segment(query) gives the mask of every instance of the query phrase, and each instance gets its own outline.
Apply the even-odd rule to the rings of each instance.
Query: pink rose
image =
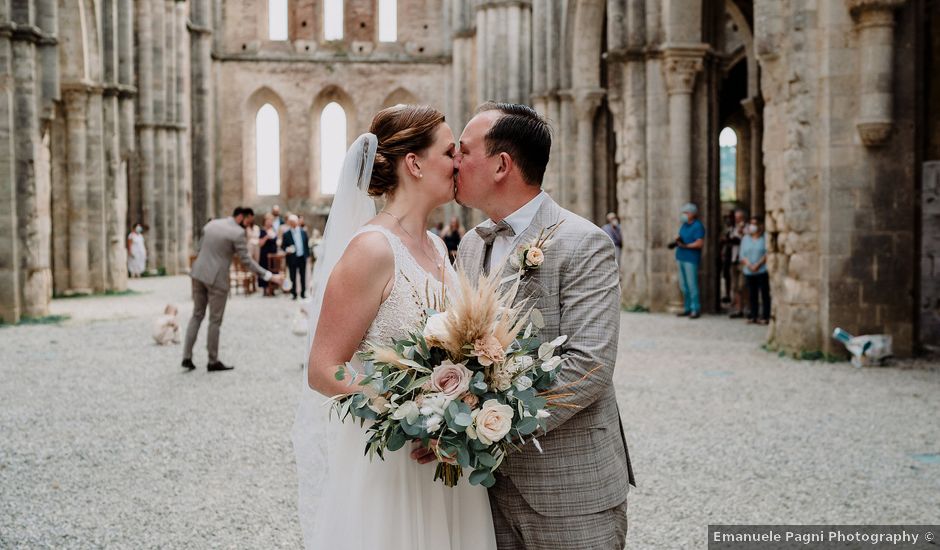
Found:
[[[454,363],[449,360],[445,360],[432,371],[430,382],[432,389],[437,392],[450,399],[454,399],[469,389],[470,382],[473,373],[462,363]]]

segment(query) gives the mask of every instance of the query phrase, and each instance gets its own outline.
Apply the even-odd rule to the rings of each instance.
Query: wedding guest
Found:
[[[230,269],[233,256],[237,253],[243,266],[270,282],[280,284],[284,277],[272,273],[254,262],[248,254],[245,229],[253,223],[254,213],[251,208],[236,207],[231,217],[211,221],[204,226],[198,254],[190,274],[192,280],[193,314],[188,326],[183,351],[182,367],[191,370],[196,368],[192,360],[192,351],[208,306],[210,314],[207,343],[209,364],[207,368],[210,372],[232,370],[232,366],[225,365],[218,358],[218,348],[220,328],[230,287]]]
[[[260,227],[253,223],[250,227],[246,228],[246,236],[248,244],[249,253],[252,259],[259,262],[260,254],[260,245],[259,243],[261,231]]]
[[[742,209],[736,209],[734,212],[733,227],[730,235],[731,249],[731,291],[732,311],[729,317],[734,318],[740,318],[744,316],[744,297],[746,289],[746,282],[741,261],[740,250],[742,240],[746,234],[747,224],[747,219],[746,212]]]
[[[698,218],[698,207],[692,203],[688,203],[680,209],[680,217],[681,223],[677,237],[674,243],[676,249],[675,256],[678,267],[680,288],[684,299],[683,311],[677,315],[681,316],[687,316],[692,319],[699,319],[701,311],[698,274],[704,244],[705,230],[704,226]]]
[[[306,271],[307,263],[310,253],[309,237],[306,230],[299,226],[299,218],[291,213],[287,221],[289,227],[285,232],[282,238],[281,248],[287,253],[287,264],[289,271],[289,279],[291,283],[291,289],[292,299],[297,300],[298,278],[298,273],[301,298],[306,298]]]
[[[448,251],[448,253],[452,263],[456,261],[458,247],[465,233],[457,216],[453,216],[451,219],[449,224],[441,236]]]
[[[606,234],[610,237],[614,244],[616,249],[616,257],[618,266],[620,265],[622,250],[622,237],[619,219],[615,213],[611,212],[606,215],[607,223],[602,228]]]
[[[766,263],[767,257],[766,239],[758,216],[753,216],[747,228],[747,233],[741,241],[740,251],[741,261],[749,295],[750,308],[748,322],[764,325],[768,324],[770,318],[771,304],[769,281],[769,276]]]
[[[441,237],[445,229],[444,223],[442,222],[437,222],[431,229],[430,231],[435,235],[439,237]]]
[[[129,275],[133,278],[138,278],[145,271],[147,255],[143,233],[144,229],[142,225],[138,223],[132,232],[127,236],[127,247],[128,251],[127,262],[127,267]]]
[[[280,230],[285,221],[281,214],[279,205],[274,205],[271,210],[270,214],[272,215],[273,219],[273,227],[276,233],[280,234]]]
[[[180,334],[178,318],[178,310],[174,305],[168,304],[165,308],[164,313],[156,318],[153,324],[152,336],[156,343],[160,345],[178,344],[180,341]]]
[[[262,268],[270,270],[269,256],[277,253],[277,233],[273,226],[274,221],[274,217],[270,212],[264,215],[263,225],[264,225],[258,240],[259,248],[259,264]],[[269,285],[262,277],[258,277],[258,283],[260,288],[264,289],[264,296],[272,296],[274,287]]]

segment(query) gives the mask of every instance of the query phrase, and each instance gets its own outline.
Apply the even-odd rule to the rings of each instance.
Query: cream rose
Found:
[[[447,317],[447,313],[437,313],[428,319],[423,332],[423,336],[429,346],[438,346],[445,340],[447,333],[447,328],[446,323]]]
[[[450,399],[456,398],[461,394],[468,391],[470,383],[473,373],[462,363],[454,363],[449,360],[445,360],[432,371],[430,381],[431,389]]]
[[[538,247],[531,247],[526,251],[525,258],[525,263],[527,267],[535,268],[540,266],[544,261],[544,254],[542,250]]]
[[[481,442],[488,445],[501,440],[506,436],[511,428],[514,412],[512,406],[501,404],[496,400],[491,399],[484,402],[481,409],[477,411],[474,420],[474,428],[475,434]]]

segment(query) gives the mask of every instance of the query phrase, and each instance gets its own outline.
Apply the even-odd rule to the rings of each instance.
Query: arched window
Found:
[[[397,41],[397,0],[379,0],[378,10],[379,18],[379,38],[380,42],[393,42]]]
[[[324,107],[320,119],[320,188],[322,194],[335,194],[346,150],[347,136],[347,124],[345,111],[337,102],[331,102]]]
[[[265,104],[258,111],[256,118],[255,146],[256,158],[256,190],[258,195],[280,195],[279,117],[275,108],[270,104]]]
[[[737,159],[736,150],[738,141],[736,132],[730,127],[724,127],[719,134],[720,158],[720,200],[723,202],[732,202],[737,200],[736,191]]]
[[[344,20],[343,7],[343,0],[324,0],[324,25],[323,30],[324,36],[324,40],[341,40],[343,37],[343,24]]]
[[[276,41],[284,41],[288,40],[288,5],[287,0],[269,0],[268,3],[269,40]]]

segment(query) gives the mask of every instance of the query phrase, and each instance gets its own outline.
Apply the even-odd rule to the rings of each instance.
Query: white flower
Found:
[[[551,416],[551,415],[547,410],[543,409],[537,411],[535,415],[536,418],[541,419],[547,418]]]
[[[513,372],[504,365],[495,365],[492,370],[491,375],[491,386],[499,391],[507,391],[512,385]]]
[[[437,414],[433,414],[427,418],[425,424],[426,430],[430,433],[436,432],[440,429],[443,418],[442,416]]]
[[[549,372],[553,370],[558,367],[562,360],[561,356],[553,356],[547,360],[542,363],[540,367],[543,372]]]
[[[524,371],[529,369],[534,363],[534,359],[527,355],[518,358],[517,361],[519,364],[519,371]]]
[[[514,383],[515,386],[518,391],[523,391],[529,389],[532,385],[533,381],[527,376],[524,375],[517,378]]]
[[[419,409],[415,402],[410,400],[403,403],[392,413],[391,417],[395,420],[407,419],[412,425],[419,415]]]
[[[485,401],[482,407],[477,413],[474,418],[475,435],[483,443],[488,445],[501,440],[506,436],[511,428],[514,412],[512,406],[500,404],[497,400],[490,400]]]
[[[428,394],[424,396],[423,402],[420,408],[420,413],[422,416],[443,415],[446,408],[452,399],[450,399],[445,395],[437,393],[438,394]]]
[[[447,318],[447,313],[437,313],[428,319],[423,332],[423,336],[429,346],[435,346],[440,344],[446,338],[447,332],[446,322]]]

